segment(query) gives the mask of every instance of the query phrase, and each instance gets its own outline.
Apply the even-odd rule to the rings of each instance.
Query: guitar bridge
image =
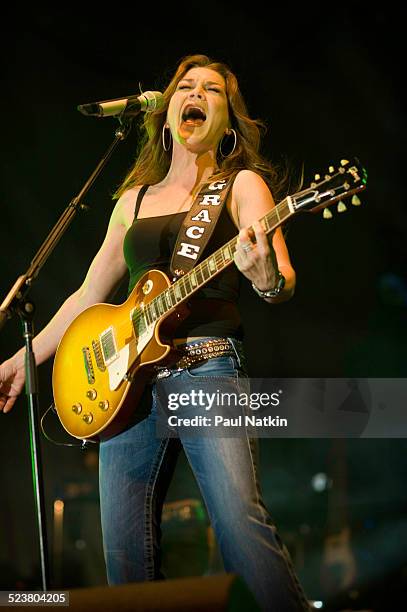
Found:
[[[100,342],[98,341],[93,340],[92,343],[92,347],[94,355],[98,369],[103,373],[106,369],[105,363],[104,363],[102,354]]]
[[[94,384],[95,380],[94,370],[91,357],[91,353],[89,347],[82,347],[82,353],[84,358],[85,372],[86,370],[87,379],[89,384]]]

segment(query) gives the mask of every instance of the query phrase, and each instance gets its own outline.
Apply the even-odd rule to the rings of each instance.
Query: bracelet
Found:
[[[282,291],[285,285],[286,280],[282,273],[278,270],[278,280],[277,284],[275,288],[269,290],[263,291],[257,288],[253,282],[252,287],[255,292],[262,298],[273,298],[278,296]]]

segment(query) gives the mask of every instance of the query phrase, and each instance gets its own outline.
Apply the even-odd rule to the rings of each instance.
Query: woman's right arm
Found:
[[[115,292],[126,274],[126,266],[123,254],[123,242],[126,231],[124,212],[129,203],[130,198],[134,199],[134,191],[124,193],[118,201],[112,213],[107,232],[103,243],[91,264],[84,281],[79,289],[67,298],[54,316],[46,326],[33,340],[33,349],[37,365],[53,356],[64,333],[75,317],[88,307],[96,303],[106,302]],[[24,385],[25,377],[24,364],[25,348],[22,348],[11,357],[0,365],[0,411],[8,412],[14,404]]]

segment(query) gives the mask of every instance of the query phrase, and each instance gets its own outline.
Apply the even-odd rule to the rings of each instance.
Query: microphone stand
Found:
[[[19,316],[22,323],[25,348],[26,393],[28,400],[30,445],[34,491],[39,542],[42,590],[47,592],[50,582],[48,544],[45,519],[44,489],[39,431],[39,400],[37,367],[32,347],[32,340],[34,336],[34,327],[33,322],[35,307],[33,303],[27,296],[34,280],[72,221],[78,212],[89,208],[82,203],[82,199],[94,182],[108,161],[119,142],[126,138],[131,128],[131,122],[134,112],[128,114],[124,112],[119,116],[120,126],[116,129],[114,140],[78,194],[71,201],[38,251],[26,272],[18,277],[8,294],[0,306],[0,330],[5,323],[15,313]]]

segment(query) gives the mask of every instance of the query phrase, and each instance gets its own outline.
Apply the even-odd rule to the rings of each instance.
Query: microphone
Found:
[[[79,105],[76,109],[86,116],[105,117],[122,115],[131,116],[137,116],[141,111],[149,113],[157,110],[162,107],[164,101],[163,94],[157,91],[148,91],[136,96],[134,95],[123,98],[97,102]]]

